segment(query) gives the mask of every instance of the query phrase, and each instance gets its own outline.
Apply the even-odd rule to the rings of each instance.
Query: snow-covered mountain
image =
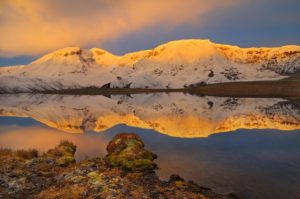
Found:
[[[7,92],[43,90],[74,88],[93,86],[101,87],[105,85],[110,85],[110,87],[123,87],[127,86],[138,88],[178,88],[203,82],[212,83],[234,81],[269,80],[281,79],[291,74],[300,72],[300,46],[286,46],[274,48],[242,48],[235,46],[216,44],[208,40],[179,40],[163,44],[151,50],[140,51],[127,54],[120,56],[114,55],[104,50],[95,48],[88,50],[82,49],[78,47],[70,47],[62,49],[46,55],[27,65],[19,66],[0,67],[0,92]]]
[[[229,98],[217,97],[201,97],[176,93],[167,94],[163,93],[156,93],[156,94],[124,96],[120,95],[114,95],[110,98],[101,95],[95,96],[74,96],[54,95],[32,94],[4,94],[0,95],[0,116],[30,117],[53,128],[72,133],[82,133],[86,131],[92,131],[101,132],[119,124],[124,124],[135,127],[142,128],[153,129],[161,133],[177,137],[206,137],[212,134],[223,132],[227,132],[242,128],[249,129],[268,129],[293,130],[300,129],[300,106],[287,100],[279,99]]]

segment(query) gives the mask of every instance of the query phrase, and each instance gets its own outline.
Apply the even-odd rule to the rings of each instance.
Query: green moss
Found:
[[[91,172],[87,174],[88,178],[89,178],[88,183],[94,187],[98,192],[103,192],[106,188],[106,184],[102,177],[102,174],[100,174],[96,172]]]
[[[131,169],[136,171],[151,170],[152,170],[156,168],[156,166],[153,162],[152,160],[146,159],[137,159],[133,161],[129,161],[124,165],[126,165],[126,169]]]
[[[115,166],[119,166],[127,170],[137,171],[152,170],[157,168],[156,164],[152,161],[158,156],[144,149],[144,144],[138,136],[134,134],[120,134],[115,137],[108,145],[108,150],[109,154],[107,156],[107,160],[110,165]]]
[[[175,181],[175,183],[174,183],[176,187],[180,188],[184,188],[188,187],[188,184],[184,181]]]
[[[69,153],[74,154],[76,150],[76,146],[72,143],[68,141],[61,141],[57,148],[57,150],[65,153]]]
[[[89,172],[87,175],[89,178],[94,179],[99,177],[101,175],[97,172],[93,171],[94,172]]]
[[[121,143],[121,139],[119,138],[115,140],[115,144],[117,145]]]
[[[47,158],[47,159],[51,159],[55,161],[58,166],[68,166],[76,162],[74,155],[76,151],[76,146],[70,142],[68,141],[63,141],[55,148],[50,150],[43,156]]]
[[[59,166],[67,166],[76,162],[76,161],[73,155],[67,155],[69,154],[65,155],[57,159],[56,160],[56,164]]]

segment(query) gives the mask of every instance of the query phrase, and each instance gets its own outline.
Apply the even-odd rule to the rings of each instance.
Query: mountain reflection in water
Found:
[[[277,199],[288,199],[299,198],[300,194],[300,109],[298,103],[282,99],[254,99],[232,98],[201,97],[186,95],[180,93],[166,94],[159,94],[123,96],[81,96],[35,95],[24,94],[16,95],[0,95],[0,125],[0,147],[18,149],[36,148],[40,151],[45,151],[57,144],[61,140],[69,140],[75,143],[78,147],[76,154],[77,160],[82,160],[87,156],[91,157],[102,156],[106,154],[106,145],[116,133],[125,132],[134,132],[140,135],[145,143],[146,147],[158,155],[157,162],[160,168],[157,172],[161,178],[166,179],[171,174],[176,173],[187,179],[195,181],[201,185],[207,186],[219,192],[234,192],[243,198],[256,199],[272,198]]]
[[[166,93],[160,93],[156,94],[123,96],[115,95],[109,97],[101,96],[73,96],[51,95],[32,95],[28,94],[12,95],[0,95],[0,116],[30,117],[48,126],[68,132],[75,133],[81,133],[87,131],[94,131],[99,132],[110,128],[119,124],[140,128],[153,129],[159,132],[170,136],[191,138],[202,137],[206,137],[212,134],[231,131],[242,128],[247,129],[268,129],[291,130],[300,129],[300,109],[297,104],[283,99],[226,98],[214,97],[202,97],[187,95],[180,93],[164,94]]]

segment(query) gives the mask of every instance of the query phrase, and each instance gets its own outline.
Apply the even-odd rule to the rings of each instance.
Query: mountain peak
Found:
[[[91,53],[87,50],[83,50],[82,48],[78,47],[66,47],[61,49],[60,49],[45,55],[42,57],[32,62],[31,65],[41,64],[42,63],[52,61],[58,61],[67,60],[70,62],[75,61],[76,57],[82,56],[89,57]]]
[[[166,60],[170,60],[176,58],[189,62],[192,62],[199,59],[205,58],[209,58],[214,56],[218,56],[217,48],[216,47],[214,43],[209,40],[206,40],[189,39],[185,40],[181,40],[171,41],[167,43],[160,45],[153,49],[156,53],[153,53],[160,57],[160,59]]]
[[[158,47],[164,45],[172,45],[177,44],[184,45],[199,44],[214,44],[211,40],[207,39],[181,39],[179,40],[175,40],[164,43],[156,47]]]
[[[53,52],[52,54],[57,55],[57,56],[60,55],[66,56],[70,55],[74,55],[76,54],[78,55],[82,53],[82,49],[79,47],[66,47],[61,49],[60,49]]]
[[[288,46],[269,48],[242,48],[235,46],[214,43],[209,40],[188,39],[184,40],[171,41],[149,50],[143,50],[126,54],[121,56],[115,55],[102,49],[94,48],[89,50],[78,47],[69,47],[58,50],[48,54],[26,66],[18,68],[6,67],[0,70],[0,80],[2,92],[10,92],[14,90],[37,90],[69,88],[77,88],[91,86],[95,86],[100,87],[105,85],[109,85],[113,87],[122,87],[130,85],[131,88],[182,88],[186,86],[195,85],[202,83],[215,83],[235,81],[273,80],[285,78],[290,75],[300,72],[300,46]]]

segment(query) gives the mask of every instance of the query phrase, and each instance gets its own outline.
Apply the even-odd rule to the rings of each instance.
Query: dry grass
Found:
[[[24,159],[31,159],[37,157],[38,157],[38,151],[36,149],[24,150],[16,150],[16,151],[9,149],[4,148],[0,149],[0,155],[1,157],[5,157],[9,156],[12,157],[16,157]]]
[[[1,148],[0,151],[0,156],[7,156],[11,155],[13,151],[11,149]]]
[[[35,149],[32,149],[28,150],[17,150],[15,153],[17,157],[24,159],[31,159],[37,157],[38,157],[38,151]]]

